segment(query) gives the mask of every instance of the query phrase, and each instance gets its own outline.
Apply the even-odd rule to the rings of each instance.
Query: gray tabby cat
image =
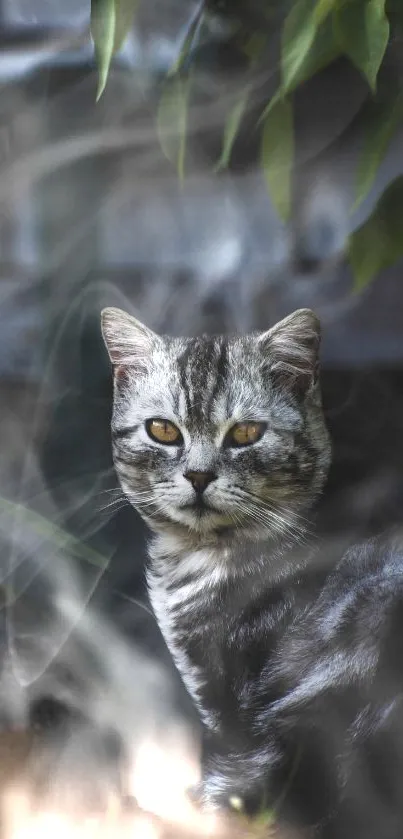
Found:
[[[153,531],[148,574],[150,597],[165,640],[204,723],[203,781],[198,794],[201,801],[224,807],[233,796],[241,797],[248,813],[270,806],[286,821],[322,839],[401,839],[403,822],[403,552],[401,539],[379,539],[355,545],[343,554],[338,546],[316,539],[308,543],[305,515],[324,486],[330,460],[330,447],[321,407],[318,378],[319,323],[311,311],[298,311],[265,333],[240,337],[205,337],[189,340],[157,336],[124,312],[107,308],[102,317],[104,337],[114,369],[113,454],[122,489]]]
[[[319,321],[310,310],[297,311],[265,333],[234,337],[171,338],[157,335],[122,310],[109,308],[102,312],[102,331],[114,371],[114,402],[112,428],[114,462],[123,491],[153,531],[147,577],[152,605],[169,650],[210,734],[229,742],[228,751],[243,756],[250,754],[252,733],[240,719],[246,708],[250,673],[266,667],[273,637],[291,616],[295,599],[292,593],[283,594],[282,580],[295,579],[299,564],[289,548],[302,539],[307,523],[303,517],[324,485],[330,461],[330,445],[322,411],[318,379]],[[264,650],[250,612],[266,593],[268,611],[259,630],[265,633]],[[205,796],[214,797],[214,790],[227,785],[217,769],[206,783]],[[272,594],[280,586],[278,601]],[[260,767],[252,760],[254,773]]]

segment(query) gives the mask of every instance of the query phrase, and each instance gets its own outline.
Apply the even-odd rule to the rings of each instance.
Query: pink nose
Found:
[[[217,476],[212,472],[207,472],[189,471],[183,475],[191,484],[196,493],[202,494],[210,483],[215,480]]]

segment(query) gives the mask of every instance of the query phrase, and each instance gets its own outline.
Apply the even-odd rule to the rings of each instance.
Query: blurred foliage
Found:
[[[98,101],[105,88],[112,58],[121,48],[132,26],[138,0],[91,0],[91,34],[93,39],[99,72],[99,80],[97,94]]]
[[[286,221],[289,215],[291,204],[291,188],[292,166],[294,154],[294,134],[292,101],[290,97],[279,98],[266,115],[263,123],[261,160],[270,195],[280,217]]]
[[[358,207],[368,194],[373,184],[380,164],[385,157],[391,141],[398,127],[403,124],[403,90],[398,90],[384,102],[379,103],[373,101],[367,111],[366,138],[357,170],[356,191],[356,198],[354,209]]]
[[[271,199],[281,219],[286,222],[292,213],[292,181],[295,147],[293,109],[293,95],[308,80],[341,57],[346,57],[367,82],[369,95],[365,116],[365,138],[357,170],[355,210],[369,194],[394,134],[403,123],[403,94],[396,83],[378,90],[379,72],[392,39],[403,36],[403,0],[265,0],[201,0],[182,42],[177,58],[162,87],[158,117],[158,130],[163,152],[176,167],[181,179],[185,177],[187,120],[192,65],[206,27],[212,16],[224,16],[246,62],[245,69],[225,118],[221,153],[215,169],[221,170],[230,165],[234,145],[244,122],[248,117],[248,107],[253,91],[254,78],[264,74],[269,38],[275,28],[279,28],[279,67],[277,88],[263,107],[255,127],[261,134],[261,162]],[[383,267],[397,259],[403,252],[399,227],[391,216],[403,214],[403,191],[399,181],[382,196],[369,220],[350,237],[348,253],[357,288],[362,288]],[[99,71],[98,99],[103,92],[113,56],[120,48],[133,22],[136,0],[91,0],[91,28]]]
[[[183,181],[185,173],[187,119],[189,89],[190,91],[190,76],[183,77],[175,74],[171,83],[164,88],[161,96],[157,121],[158,134],[162,150],[168,160],[175,164],[181,181]]]
[[[366,286],[377,274],[381,270],[392,265],[403,256],[403,176],[401,176],[391,183],[380,198],[372,214],[366,222],[350,236],[349,247],[349,257],[355,279],[355,285],[358,291]]]

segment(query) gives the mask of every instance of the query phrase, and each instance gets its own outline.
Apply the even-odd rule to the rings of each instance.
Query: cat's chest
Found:
[[[228,572],[223,562],[218,561],[215,554],[207,550],[196,550],[178,558],[174,555],[167,557],[151,556],[151,562],[147,574],[147,581],[151,600],[160,628],[166,638],[174,631],[177,636],[185,626],[187,631],[200,632],[206,620],[214,614],[214,607],[228,578]]]
[[[147,575],[147,579],[151,603],[158,623],[168,647],[173,654],[178,646],[183,647],[189,647],[191,640],[199,639],[199,648],[203,649],[203,636],[209,634],[214,617],[217,613],[217,606],[219,599],[219,585],[212,574],[206,573],[191,575],[170,575],[151,569]]]
[[[198,706],[203,717],[206,717],[200,705],[202,692],[208,678],[207,669],[214,642],[219,645],[219,638],[215,637],[212,629],[218,609],[219,595],[223,574],[212,568],[202,567],[209,557],[188,557],[188,561],[182,569],[163,563],[154,563],[147,573],[147,578],[150,600],[161,632],[188,691]],[[206,723],[211,724],[211,720],[205,718]]]
[[[161,631],[169,647],[174,640],[179,641],[185,631],[192,634],[199,633],[202,629],[208,608],[215,594],[209,590],[208,582],[204,579],[194,579],[172,584],[161,576],[150,571],[147,576],[150,600]]]

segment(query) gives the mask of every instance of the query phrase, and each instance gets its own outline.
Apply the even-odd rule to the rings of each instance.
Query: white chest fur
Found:
[[[206,725],[216,728],[212,714],[202,707],[200,692],[206,680],[201,668],[192,662],[187,651],[187,643],[189,636],[189,627],[194,626],[196,632],[201,621],[205,622],[205,611],[209,601],[214,595],[214,589],[228,576],[224,556],[220,556],[208,549],[200,549],[184,554],[168,556],[161,552],[161,544],[153,546],[151,553],[151,566],[147,574],[147,580],[151,603],[160,629],[177,668],[188,691],[195,703]],[[184,618],[186,620],[187,632],[183,631]]]

